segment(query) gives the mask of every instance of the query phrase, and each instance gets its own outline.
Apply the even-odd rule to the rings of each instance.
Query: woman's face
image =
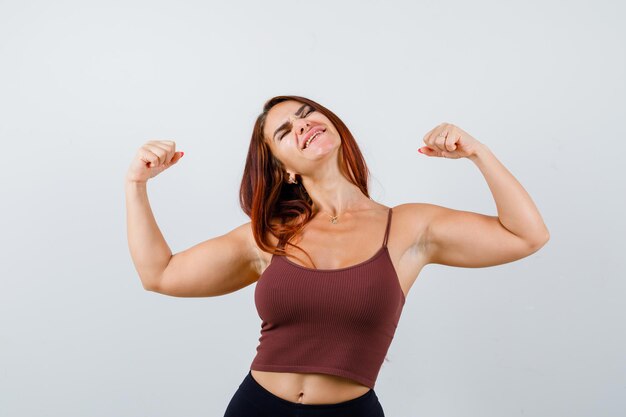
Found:
[[[316,111],[309,105],[292,100],[288,100],[275,105],[267,114],[264,130],[264,136],[274,156],[286,166],[289,171],[307,175],[308,170],[314,169],[320,159],[332,153],[340,147],[341,140],[338,132],[330,120],[320,112]],[[307,144],[309,137],[314,139]]]

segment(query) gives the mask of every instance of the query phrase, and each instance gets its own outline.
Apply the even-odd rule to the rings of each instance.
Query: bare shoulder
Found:
[[[265,251],[260,248],[259,244],[255,239],[251,221],[243,224],[236,229],[240,234],[242,241],[242,243],[246,245],[246,252],[253,265],[254,268],[260,276],[267,266],[271,258],[271,253]],[[267,232],[268,245],[276,247],[278,240],[271,232]],[[275,224],[280,223],[279,219],[271,219],[269,224]]]
[[[249,269],[255,271],[255,281],[259,278],[269,262],[272,254],[261,249],[254,235],[252,222],[249,221],[233,229],[229,233],[233,238],[233,242],[236,242],[238,257],[243,261],[249,265]],[[278,240],[271,232],[267,232],[267,243],[271,246],[276,246]],[[270,223],[275,224],[280,221],[271,218]]]
[[[258,246],[254,237],[252,226],[252,222],[249,221],[233,229],[232,233],[238,235],[238,240],[241,246],[243,256],[252,264],[252,268],[259,273],[262,269],[263,261],[262,251]]]
[[[393,220],[394,226],[407,242],[411,245],[417,248],[423,247],[426,243],[426,232],[431,219],[436,212],[436,206],[428,203],[403,203],[392,208],[393,210]]]

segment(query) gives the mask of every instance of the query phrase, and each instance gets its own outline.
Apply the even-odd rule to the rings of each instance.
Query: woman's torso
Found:
[[[355,265],[368,259],[379,250],[386,228],[389,208],[372,201],[372,208],[344,216],[339,216],[337,224],[331,224],[329,215],[320,213],[306,225],[301,235],[290,242],[306,250],[315,263],[317,269],[336,269]],[[350,379],[328,374],[313,373],[272,372],[251,370],[252,376],[264,388],[279,397],[295,403],[316,404],[330,404],[342,402],[358,397],[369,391],[369,387]],[[387,245],[388,251],[405,297],[424,265],[422,254],[415,244],[425,225],[408,224],[410,218],[403,210],[403,206],[396,206],[393,210]],[[288,261],[311,268],[313,267],[304,253],[287,245]],[[260,259],[261,274],[271,262],[272,254],[262,251],[257,247]],[[273,246],[277,243],[276,238],[269,236]]]

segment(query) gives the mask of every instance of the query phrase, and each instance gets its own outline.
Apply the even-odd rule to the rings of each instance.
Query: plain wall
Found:
[[[0,210],[0,416],[62,416],[220,416],[248,370],[258,342],[261,321],[253,303],[254,284],[226,296],[210,298],[173,298],[144,290],[130,258],[126,237],[124,175],[137,149],[149,139],[170,139],[186,154],[178,164],[147,183],[150,202],[163,235],[175,253],[250,221],[238,206],[238,190],[254,121],[267,98],[283,94],[304,95],[330,108],[347,124],[362,150],[372,174],[370,190],[374,200],[389,206],[421,201],[495,216],[495,203],[481,173],[471,161],[430,158],[417,152],[424,134],[442,121],[458,125],[487,146],[530,193],[552,235],[541,251],[514,263],[479,269],[427,265],[411,289],[398,328],[374,389],[389,417],[556,417],[621,416],[626,408],[625,249],[625,49],[624,4],[614,1],[530,1],[513,3],[492,1],[267,1],[4,1],[0,1]]]

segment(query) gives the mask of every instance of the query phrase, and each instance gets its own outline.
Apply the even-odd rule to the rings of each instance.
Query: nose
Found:
[[[302,127],[307,126],[311,123],[303,119],[300,119],[294,116],[290,116],[291,122],[293,124],[295,132],[299,135],[303,133],[306,129],[303,132]]]

